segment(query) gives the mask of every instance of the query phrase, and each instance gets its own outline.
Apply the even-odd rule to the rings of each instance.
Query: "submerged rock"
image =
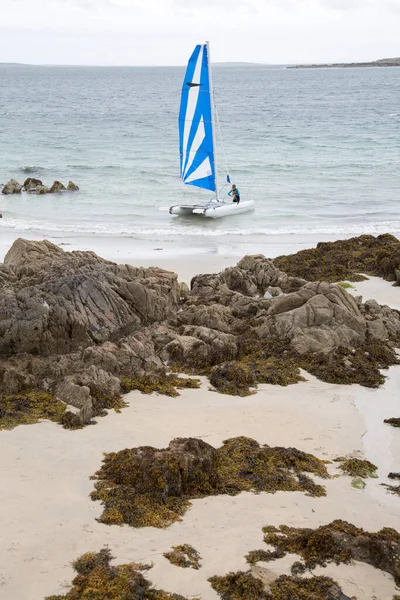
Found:
[[[2,194],[6,195],[17,194],[21,193],[22,189],[22,186],[15,179],[11,179],[8,183],[4,185],[1,191]]]
[[[34,178],[28,178],[24,181],[23,188],[24,190],[28,192],[37,191],[37,188],[43,186],[43,184],[41,180]]]
[[[66,189],[64,185],[60,182],[58,181],[54,181],[54,182],[50,188],[49,193],[58,193],[62,191],[66,191]]]
[[[67,186],[67,190],[70,191],[78,191],[79,189],[78,185],[71,181],[70,180]]]
[[[44,185],[38,185],[34,190],[37,195],[43,195],[49,193],[49,191],[50,191],[48,187]]]

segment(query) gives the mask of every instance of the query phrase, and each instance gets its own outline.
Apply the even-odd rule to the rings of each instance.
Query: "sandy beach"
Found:
[[[397,405],[397,391],[400,385],[400,369],[391,368],[385,388],[374,390],[324,384],[307,375],[308,381],[288,388],[263,385],[256,395],[244,399],[220,395],[210,391],[205,380],[201,390],[186,390],[176,399],[155,395],[148,397],[134,391],[128,395],[129,406],[119,414],[113,412],[93,426],[80,431],[69,432],[52,423],[45,422],[34,426],[22,426],[10,432],[1,432],[2,546],[5,552],[0,571],[1,599],[42,600],[45,595],[65,592],[73,575],[70,562],[84,552],[108,545],[118,562],[140,561],[155,563],[148,576],[155,585],[169,591],[210,600],[218,597],[206,581],[209,576],[246,568],[244,556],[249,550],[263,548],[261,528],[265,525],[319,526],[339,517],[372,532],[386,526],[400,528],[398,498],[388,494],[380,484],[386,481],[387,470],[400,470],[400,446],[396,431],[383,424],[382,417],[391,416]],[[94,486],[89,478],[100,466],[102,453],[142,445],[165,447],[173,437],[196,436],[218,447],[224,439],[243,434],[270,445],[293,446],[327,460],[349,454],[370,459],[379,467],[379,479],[369,480],[364,491],[353,489],[348,476],[326,481],[326,498],[310,498],[301,493],[252,494],[244,492],[235,498],[222,496],[195,501],[181,522],[163,530],[148,528],[136,530],[129,527],[107,526],[94,521],[101,514],[100,505],[87,497]],[[346,594],[362,599],[390,600],[396,589],[392,577],[364,564],[354,566],[331,566],[323,571],[339,582]],[[198,571],[178,569],[162,556],[172,545],[191,543],[202,555],[202,568]],[[287,572],[288,560],[284,559],[267,565],[276,574]],[[338,472],[335,465],[330,465],[331,475]]]
[[[219,598],[206,580],[211,576],[249,568],[243,556],[250,550],[263,548],[261,528],[265,525],[319,526],[335,519],[344,519],[371,532],[386,527],[400,528],[399,499],[382,488],[390,471],[400,471],[400,439],[396,430],[383,423],[384,418],[397,416],[400,367],[389,368],[384,386],[378,389],[326,384],[305,373],[307,381],[287,387],[260,385],[256,394],[245,398],[226,396],[211,391],[207,380],[203,377],[201,389],[183,390],[178,398],[132,392],[126,397],[129,405],[118,414],[112,411],[95,425],[76,431],[67,431],[55,423],[43,422],[0,432],[0,469],[2,552],[0,564],[0,600],[42,600],[46,595],[67,593],[73,576],[71,562],[84,552],[109,547],[117,563],[137,561],[154,564],[148,575],[154,586],[191,597],[213,600]],[[217,447],[226,439],[235,436],[249,436],[264,444],[295,447],[325,460],[348,455],[368,459],[378,466],[379,479],[369,479],[364,490],[353,489],[350,477],[342,475],[320,483],[326,486],[328,496],[321,498],[306,497],[303,493],[278,492],[274,494],[242,493],[236,497],[220,496],[196,500],[181,521],[165,529],[107,526],[96,521],[101,513],[100,504],[89,499],[94,484],[89,478],[101,465],[103,453],[145,445],[165,448],[174,437],[197,437]],[[396,591],[394,580],[390,575],[363,563],[317,568],[314,573],[332,576],[347,595],[363,600],[391,600]],[[357,284],[351,293],[400,308],[400,290],[376,277]],[[163,556],[173,545],[191,543],[202,556],[202,568],[196,571],[174,567]],[[212,257],[198,257],[191,266],[175,260],[175,271],[192,276],[198,267],[207,272],[221,269]],[[264,564],[275,574],[287,573],[294,556]],[[331,475],[340,475],[336,463],[327,466]]]

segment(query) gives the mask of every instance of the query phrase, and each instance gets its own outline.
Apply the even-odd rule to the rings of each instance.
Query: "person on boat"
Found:
[[[233,203],[238,203],[239,205],[240,199],[240,190],[235,186],[237,185],[233,184],[231,190],[228,192],[228,196],[231,196],[232,198]]]

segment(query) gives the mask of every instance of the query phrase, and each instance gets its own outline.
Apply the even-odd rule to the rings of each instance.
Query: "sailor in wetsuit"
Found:
[[[228,196],[231,196],[232,198],[233,203],[238,203],[239,205],[240,199],[240,192],[238,188],[237,188],[235,184],[233,184],[231,189],[228,193]]]

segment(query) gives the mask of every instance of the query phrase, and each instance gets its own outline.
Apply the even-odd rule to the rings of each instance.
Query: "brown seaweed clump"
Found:
[[[79,429],[94,422],[93,419],[87,422],[83,422],[79,415],[67,410],[67,405],[51,394],[40,390],[33,390],[11,395],[0,396],[0,429],[12,429],[19,425],[36,423],[42,420],[50,420],[61,425],[66,429]],[[93,417],[107,415],[106,410],[114,409],[118,412],[127,405],[119,395],[115,396],[103,394],[94,387],[90,387],[93,411]]]
[[[209,579],[212,587],[219,595],[222,600],[331,600],[341,600],[347,597],[342,592],[338,584],[330,578],[321,576],[309,578],[302,578],[283,575],[279,577],[269,585],[269,591],[266,590],[261,580],[257,579],[249,572],[232,572],[225,576],[214,576]]]
[[[384,383],[385,377],[380,371],[400,363],[399,358],[394,349],[382,341],[369,339],[361,346],[352,349],[340,348],[328,354],[320,353],[310,353],[306,355],[301,355],[289,349],[291,345],[283,340],[275,343],[271,341],[264,347],[258,347],[260,342],[248,338],[240,341],[241,349],[241,355],[239,360],[225,362],[212,368],[211,371],[203,370],[203,374],[208,375],[212,385],[218,392],[232,395],[247,396],[253,393],[252,389],[263,383],[285,386],[304,381],[300,371],[300,367],[324,382],[336,384],[357,384],[375,389]]]
[[[376,470],[377,472],[378,467],[372,463],[370,461],[356,458],[341,458],[343,457],[335,459],[335,462],[340,462],[339,468],[346,474],[353,477],[360,477],[364,479],[371,477],[376,479],[377,475]]]
[[[121,383],[122,391],[126,393],[133,390],[137,390],[145,394],[150,394],[155,392],[172,397],[177,397],[180,393],[176,390],[185,388],[196,389],[200,387],[200,380],[191,378],[183,378],[173,374],[163,376],[150,374],[142,377],[133,378],[121,377]]]
[[[284,552],[279,550],[273,551],[267,550],[252,550],[245,556],[246,562],[252,566],[256,565],[259,562],[268,562],[282,558],[286,555]]]
[[[73,580],[71,590],[65,594],[49,596],[45,600],[100,600],[124,599],[128,600],[187,600],[183,597],[152,588],[151,582],[144,577],[141,571],[149,570],[150,566],[133,563],[114,566],[110,565],[112,557],[109,549],[102,549],[99,553],[92,552],[84,554],[72,564],[77,574]]]
[[[394,427],[400,427],[400,418],[391,418],[383,420],[385,421],[383,422],[386,423]]]
[[[257,579],[250,572],[242,572],[232,572],[224,576],[214,576],[209,579],[211,586],[218,594],[222,600],[271,600],[272,596],[266,592],[263,584],[261,580]]]
[[[252,439],[238,436],[225,441],[221,447],[216,449],[202,440],[193,438],[179,438],[171,441],[167,449],[160,450],[150,447],[140,447],[107,454],[100,469],[93,477],[96,481],[92,499],[101,501],[104,507],[100,521],[107,524],[118,524],[127,523],[134,527],[152,526],[165,528],[182,517],[191,504],[189,500],[220,494],[235,495],[243,491],[266,492],[273,493],[277,491],[301,491],[310,496],[322,496],[326,493],[324,487],[315,483],[306,473],[311,473],[322,478],[328,478],[325,462],[311,455],[292,448],[262,446]]]
[[[314,569],[317,565],[324,566],[328,563],[348,563],[354,560],[364,562],[391,574],[394,578],[397,586],[400,582],[400,533],[391,528],[385,528],[375,533],[370,533],[347,522],[340,520],[336,520],[331,523],[315,529],[290,527],[282,525],[278,528],[271,526],[263,528],[265,542],[284,554],[293,553],[302,556],[306,569]]]
[[[164,553],[164,557],[168,559],[173,565],[178,566],[184,568],[192,568],[198,570],[201,566],[201,562],[200,564],[201,557],[195,548],[188,544],[184,544],[182,545],[174,546],[171,551]]]
[[[50,394],[40,391],[31,391],[31,392],[16,394],[17,395],[0,396],[0,429],[12,429],[19,425],[26,424],[33,424],[43,419],[50,420],[57,423],[61,423],[66,411],[66,405]]]
[[[304,278],[310,281],[318,281],[337,282],[345,280],[356,282],[366,279],[359,273],[365,273],[370,275],[379,276],[389,281],[396,281],[396,272],[400,265],[400,243],[397,238],[389,234],[384,234],[376,237],[369,235],[364,235],[346,240],[341,240],[334,242],[324,242],[318,243],[316,248],[304,250],[292,255],[282,256],[274,259],[274,264],[280,269],[291,276]]]
[[[352,350],[344,348],[340,348],[330,354],[313,354],[306,356],[297,357],[299,366],[319,379],[328,383],[341,384],[358,384],[365,387],[376,388],[383,384],[385,379],[380,369],[386,369],[393,365],[400,364],[400,361],[394,349],[377,340],[367,340],[363,345]]]

